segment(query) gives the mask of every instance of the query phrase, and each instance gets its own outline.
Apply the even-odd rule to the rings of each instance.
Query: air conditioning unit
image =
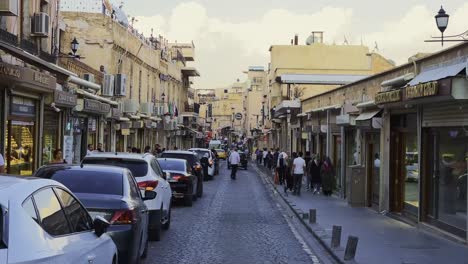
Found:
[[[18,0],[3,0],[1,1],[0,2],[0,16],[18,16]]]
[[[104,77],[103,89],[102,94],[104,96],[110,96],[110,97],[114,96],[114,75],[109,74],[105,74]]]
[[[93,74],[89,73],[85,73],[83,76],[83,78],[87,81],[95,83],[95,76]]]
[[[140,113],[148,115],[153,115],[154,105],[153,103],[142,103],[140,107]]]
[[[126,96],[126,82],[127,78],[125,74],[116,74],[115,77],[114,96]]]
[[[49,20],[49,15],[46,13],[40,12],[42,13],[36,13],[32,18],[32,34],[33,36],[42,37],[48,37],[49,33],[49,24],[50,18]]]
[[[139,103],[136,101],[127,99],[122,102],[122,112],[125,113],[129,113],[134,114],[138,112],[139,108]]]

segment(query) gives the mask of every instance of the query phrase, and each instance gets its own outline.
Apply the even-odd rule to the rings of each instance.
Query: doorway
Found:
[[[366,151],[365,149],[366,157],[365,163],[366,165],[366,198],[366,205],[369,207],[374,207],[378,208],[379,204],[380,192],[380,170],[381,166],[380,153],[380,133],[366,133]]]

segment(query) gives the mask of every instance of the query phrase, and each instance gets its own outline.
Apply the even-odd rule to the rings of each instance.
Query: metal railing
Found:
[[[32,42],[28,40],[24,39],[22,39],[20,43],[20,47],[24,50],[32,54],[37,55],[38,51],[38,49],[36,45]]]

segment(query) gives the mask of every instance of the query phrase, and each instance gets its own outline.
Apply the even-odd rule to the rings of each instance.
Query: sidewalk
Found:
[[[300,198],[289,193],[285,197],[282,186],[277,186],[277,190],[295,211],[299,215],[309,212],[309,209],[316,209],[317,224],[309,224],[307,219],[302,221],[317,237],[332,251],[336,258],[343,260],[344,252],[348,236],[357,236],[359,239],[355,261],[360,264],[388,263],[392,264],[396,263],[413,264],[468,263],[468,246],[450,241],[394,219],[380,214],[368,208],[355,208],[348,206],[347,202],[342,199],[320,195],[314,195],[310,192],[302,190]],[[342,226],[341,247],[337,250],[330,249],[331,231],[333,225]],[[257,167],[266,175],[272,185],[272,175],[262,166]]]

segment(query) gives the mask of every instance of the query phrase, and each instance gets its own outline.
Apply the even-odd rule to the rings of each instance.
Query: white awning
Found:
[[[356,107],[359,108],[367,108],[374,107],[378,106],[376,105],[374,100],[370,100],[372,101],[368,101],[356,104]]]
[[[468,63],[465,59],[465,61],[459,62],[458,63],[441,67],[433,68],[429,70],[421,72],[420,74],[416,76],[413,80],[409,82],[409,86],[413,86],[418,84],[420,83],[424,83],[432,81],[434,81],[457,75],[466,69]]]
[[[342,85],[351,83],[367,77],[367,75],[356,75],[334,74],[282,74],[280,78],[281,83],[292,84],[319,84],[338,85]]]
[[[162,121],[162,119],[158,117],[151,117],[150,120],[157,122]]]
[[[125,117],[119,117],[118,121],[125,122],[131,121],[130,120],[130,119]]]
[[[93,94],[82,90],[81,89],[77,89],[74,91],[78,94],[83,95],[83,96],[88,98],[93,99],[100,101],[104,103],[107,103],[114,106],[118,106],[119,105],[118,102],[110,100],[110,99],[105,98],[98,95]]]
[[[307,112],[319,112],[329,110],[341,109],[342,106],[340,105],[330,105],[332,106],[327,106],[319,108],[313,109]]]
[[[85,80],[75,76],[70,76],[70,77],[68,80],[69,82],[91,89],[98,91],[102,90],[101,89],[101,86],[92,82]]]
[[[382,110],[380,109],[376,109],[378,110],[371,110],[362,112],[355,120],[357,121],[361,121],[368,120],[374,117],[379,114]]]

